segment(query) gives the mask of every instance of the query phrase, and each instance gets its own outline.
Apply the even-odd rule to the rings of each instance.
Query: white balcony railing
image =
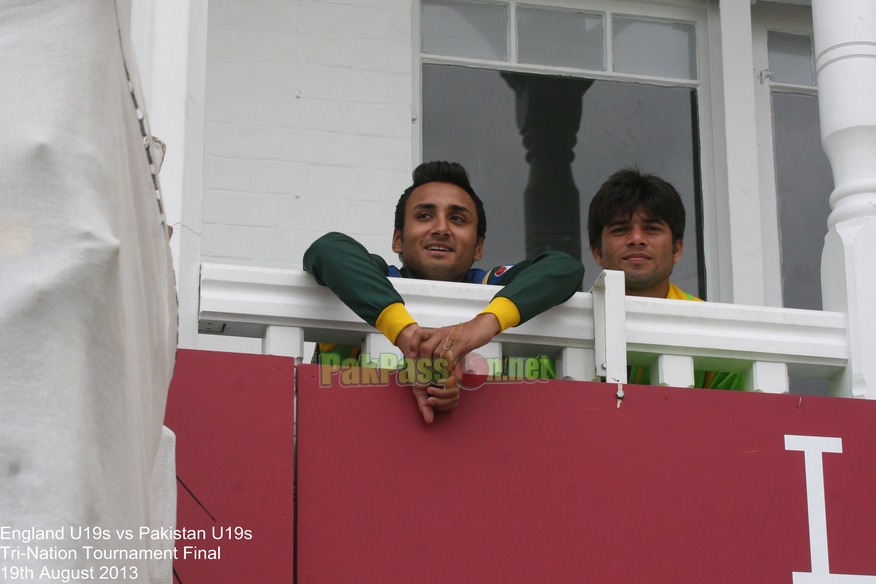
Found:
[[[849,358],[845,314],[833,312],[625,297],[622,272],[603,272],[591,293],[576,293],[573,298],[522,325],[505,332],[479,351],[486,357],[547,354],[557,358],[557,376],[586,381],[603,377],[612,382],[625,382],[627,363],[650,366],[652,382],[680,387],[693,386],[693,369],[743,372],[747,389],[776,393],[788,392],[788,376],[833,378],[847,366]],[[398,352],[377,330],[363,322],[327,288],[316,284],[312,276],[302,271],[202,263],[199,314],[200,332],[262,338],[265,353],[304,358],[303,341],[314,341],[362,344],[365,353]],[[486,306],[498,287],[420,280],[390,279],[421,326],[436,327],[470,319]]]

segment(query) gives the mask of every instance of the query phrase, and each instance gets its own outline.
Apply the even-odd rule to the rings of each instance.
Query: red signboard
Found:
[[[617,386],[577,382],[493,383],[463,395],[458,408],[427,425],[421,421],[409,389],[396,385],[343,387],[336,375],[330,387],[321,386],[317,366],[298,367],[298,455],[297,562],[299,583],[599,582],[711,583],[876,582],[876,496],[876,403],[868,401],[624,385],[625,396],[618,408]]]
[[[177,531],[186,538],[177,538],[174,567],[181,584],[260,583],[291,582],[293,575],[293,487],[294,360],[282,357],[180,350],[168,399],[165,424],[176,433],[178,489]]]

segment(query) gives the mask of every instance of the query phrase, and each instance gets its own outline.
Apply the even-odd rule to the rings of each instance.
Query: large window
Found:
[[[472,175],[474,186],[484,200],[489,219],[483,265],[498,265],[529,257],[547,249],[561,249],[581,258],[587,269],[585,289],[600,272],[591,255],[586,229],[588,203],[602,182],[616,170],[630,166],[660,176],[674,184],[682,196],[688,213],[684,257],[671,278],[677,285],[694,294],[706,296],[703,230],[699,108],[702,75],[698,57],[702,14],[648,8],[637,14],[611,12],[618,3],[595,2],[580,10],[510,3],[479,3],[450,0],[423,0],[421,6],[422,160],[447,159],[462,162]]]

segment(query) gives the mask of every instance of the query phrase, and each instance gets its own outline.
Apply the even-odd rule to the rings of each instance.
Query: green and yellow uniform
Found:
[[[334,232],[321,237],[313,243],[305,253],[303,262],[305,270],[313,274],[319,284],[328,286],[349,308],[366,322],[379,330],[393,343],[404,328],[416,322],[404,306],[404,302],[387,277],[415,278],[407,269],[388,265],[379,255],[371,254],[359,243],[347,235]],[[491,313],[495,315],[502,331],[522,323],[571,297],[579,287],[583,278],[584,269],[580,262],[565,253],[550,251],[516,264],[496,267],[490,270],[470,269],[463,282],[504,286],[481,313]],[[337,351],[339,346],[320,344],[323,351]],[[346,357],[355,356],[344,346],[340,346]]]

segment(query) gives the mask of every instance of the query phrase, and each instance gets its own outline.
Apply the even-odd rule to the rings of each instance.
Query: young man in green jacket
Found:
[[[626,295],[697,301],[702,300],[679,289],[669,279],[674,267],[681,259],[684,245],[685,211],[681,198],[673,186],[655,175],[645,175],[636,170],[627,169],[616,172],[602,185],[590,204],[588,218],[588,235],[593,257],[601,268],[624,271]],[[741,390],[743,386],[743,377],[738,373],[695,371],[696,387]],[[632,366],[628,382],[646,385],[650,383],[650,373],[647,367]]]
[[[546,252],[517,264],[497,267],[487,271],[471,267],[482,256],[486,230],[486,219],[483,205],[471,186],[465,169],[457,163],[430,162],[419,165],[413,172],[413,184],[401,195],[396,208],[392,248],[401,258],[402,267],[389,266],[380,256],[370,253],[358,242],[341,233],[329,233],[313,243],[304,255],[304,269],[313,274],[318,283],[326,285],[361,318],[378,329],[409,359],[441,357],[447,343],[452,343],[452,354],[456,359],[486,344],[507,328],[520,324],[571,297],[581,284],[584,269],[579,261],[562,252]],[[503,286],[484,310],[470,321],[435,329],[422,329],[405,308],[403,300],[387,277],[397,277],[497,285]],[[443,389],[435,386],[413,388],[418,407],[425,421],[431,424],[435,410],[444,411],[456,407],[460,389],[450,381]],[[349,353],[351,348],[321,345],[320,350]]]

